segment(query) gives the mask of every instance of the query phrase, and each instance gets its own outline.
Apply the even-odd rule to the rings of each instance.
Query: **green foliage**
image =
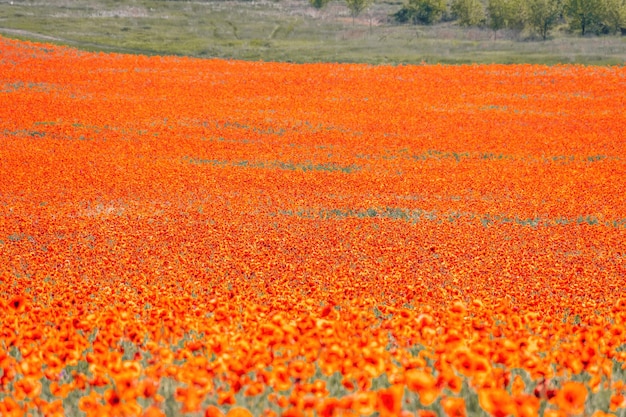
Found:
[[[543,40],[546,40],[549,33],[557,24],[563,12],[563,5],[561,4],[561,0],[527,0],[526,6],[527,10],[526,16],[527,24],[530,28],[541,36]]]
[[[607,32],[615,34],[626,28],[626,0],[603,0],[603,12],[601,22],[602,26]]]
[[[507,0],[508,16],[507,24],[507,28],[515,30],[522,30],[526,26],[527,18],[527,0]]]
[[[446,0],[410,0],[398,12],[393,15],[394,19],[398,22],[403,23],[410,22],[416,24],[432,24],[440,21],[442,17],[447,10],[447,5]]]
[[[353,19],[370,6],[373,2],[373,0],[344,0],[347,6]]]
[[[453,15],[461,26],[482,26],[485,22],[486,18],[485,11],[483,4],[480,0],[452,0],[451,9]]]
[[[488,25],[494,32],[494,41],[497,35],[497,31],[508,27],[509,22],[512,18],[511,8],[508,0],[488,0],[487,7],[488,17],[487,21]]]
[[[579,31],[583,36],[590,32],[596,31],[600,28],[603,15],[606,14],[605,8],[606,4],[603,0],[567,0],[565,6],[565,11],[570,20],[569,21],[570,29],[574,31]]]
[[[319,10],[324,8],[330,1],[331,0],[309,0],[309,4],[313,7]]]

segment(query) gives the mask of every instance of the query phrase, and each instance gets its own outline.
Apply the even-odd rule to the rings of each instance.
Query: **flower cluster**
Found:
[[[626,209],[623,192],[626,169],[626,68],[515,65],[370,67],[366,65],[261,63],[93,53],[0,38],[0,415],[203,416],[390,416],[481,415],[504,416],[606,416],[626,410]]]

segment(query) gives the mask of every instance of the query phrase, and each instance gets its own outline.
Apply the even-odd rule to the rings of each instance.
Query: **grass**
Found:
[[[181,55],[198,57],[291,62],[360,62],[378,64],[446,63],[451,64],[482,63],[536,63],[547,64],[570,63],[597,65],[623,65],[626,60],[626,38],[614,36],[581,38],[567,33],[564,28],[555,31],[551,40],[533,42],[526,33],[498,33],[499,40],[493,41],[493,31],[474,28],[461,28],[450,22],[432,26],[394,25],[387,17],[401,7],[401,1],[379,1],[353,22],[345,5],[337,0],[321,11],[313,9],[306,0],[200,1],[110,0],[61,0],[53,2],[5,0],[0,2],[0,35],[14,38],[63,44],[91,51],[104,51],[153,55]]]

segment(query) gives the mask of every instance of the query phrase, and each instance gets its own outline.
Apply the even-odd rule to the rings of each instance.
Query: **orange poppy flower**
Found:
[[[389,416],[390,417],[399,415],[402,409],[402,401],[404,393],[404,386],[399,383],[388,388],[377,391],[377,409],[381,417]]]
[[[202,393],[193,386],[185,388],[180,387],[176,389],[175,396],[176,400],[183,403],[183,412],[194,412],[199,411],[204,397]]]
[[[31,377],[28,377],[17,380],[14,387],[15,391],[15,397],[21,399],[27,398],[32,399],[36,398],[41,394],[42,386],[40,381]]]
[[[218,405],[231,405],[235,404],[235,401],[234,392],[231,388],[231,390],[218,392]]]
[[[367,391],[369,392],[360,391],[353,395],[352,410],[359,414],[368,416],[372,414],[376,409],[377,398],[376,393]]]
[[[439,389],[436,388],[436,379],[431,374],[415,369],[405,372],[405,383],[410,390],[419,394],[421,403],[427,406],[433,403],[439,394]]]
[[[295,407],[291,407],[281,414],[281,417],[304,417],[305,415],[303,411]]]
[[[521,395],[525,388],[525,384],[521,376],[519,375],[515,375],[515,376],[512,383],[511,390],[513,395],[516,396]]]
[[[519,417],[532,417],[538,415],[541,403],[539,399],[536,396],[520,394],[514,398],[516,405]]]
[[[89,395],[81,397],[79,400],[79,409],[84,412],[87,412],[101,409],[101,395],[94,390],[91,390]]]
[[[512,415],[516,415],[517,411],[516,404],[507,391],[502,389],[495,388],[493,389],[482,389],[478,391],[479,403],[484,410],[495,417],[504,417]]]
[[[329,397],[322,400],[318,406],[317,411],[320,417],[332,417],[336,410],[340,408],[339,400],[333,397]]]
[[[567,417],[570,415],[563,410],[547,409],[544,412],[543,416],[546,417]]]
[[[206,408],[204,415],[206,417],[224,417],[224,414],[220,409],[213,405],[211,405]]]
[[[615,415],[601,410],[597,410],[590,416],[593,417],[616,417]]]
[[[615,411],[619,408],[626,408],[626,396],[622,393],[618,391],[612,394],[610,400],[610,404],[609,406],[611,411]]]
[[[588,393],[586,386],[583,383],[570,381],[565,383],[564,383],[554,399],[560,410],[564,411],[571,414],[578,414],[583,412]]]
[[[18,313],[22,313],[24,312],[26,308],[26,304],[27,300],[24,296],[19,295],[12,297],[9,301],[8,306],[16,312]]]
[[[248,410],[246,408],[240,407],[234,407],[230,409],[226,415],[226,417],[253,417],[252,413]]]
[[[465,400],[463,398],[453,397],[447,397],[441,400],[441,404],[444,411],[449,417],[467,417]]]
[[[144,417],[165,417],[165,413],[159,408],[155,406],[150,406],[144,411],[143,416]]]

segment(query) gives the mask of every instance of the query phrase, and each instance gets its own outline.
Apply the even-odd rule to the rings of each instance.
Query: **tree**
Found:
[[[603,0],[604,5],[603,9],[602,24],[606,29],[608,31],[612,33],[616,33],[626,27],[626,0]]]
[[[447,5],[446,0],[410,0],[400,10],[393,15],[396,21],[403,23],[409,22],[409,21],[415,24],[432,24],[440,20],[445,12],[447,11]]]
[[[487,6],[488,18],[488,25],[494,32],[494,40],[496,39],[498,30],[508,27],[510,21],[512,17],[511,14],[510,5],[507,0],[488,0]]]
[[[567,0],[565,6],[565,11],[570,20],[570,28],[573,30],[579,30],[584,37],[590,30],[596,29],[601,20],[601,16],[603,15],[603,7],[602,0]]]
[[[355,18],[363,11],[369,7],[373,2],[373,0],[345,0],[347,6],[350,11],[352,17],[353,23]]]
[[[484,24],[485,20],[485,12],[483,4],[480,0],[453,0],[451,6],[452,13],[458,21],[459,25],[464,26],[478,26]]]
[[[319,10],[320,10],[326,6],[330,1],[331,0],[309,0],[309,4],[313,7]]]
[[[556,25],[563,12],[563,7],[560,0],[527,0],[526,7],[527,7],[526,18],[526,23],[545,40],[546,40],[549,33]]]
[[[526,26],[527,18],[527,5],[526,7],[527,0],[506,0],[506,4],[508,16],[506,27],[510,29],[518,30],[522,30]]]

